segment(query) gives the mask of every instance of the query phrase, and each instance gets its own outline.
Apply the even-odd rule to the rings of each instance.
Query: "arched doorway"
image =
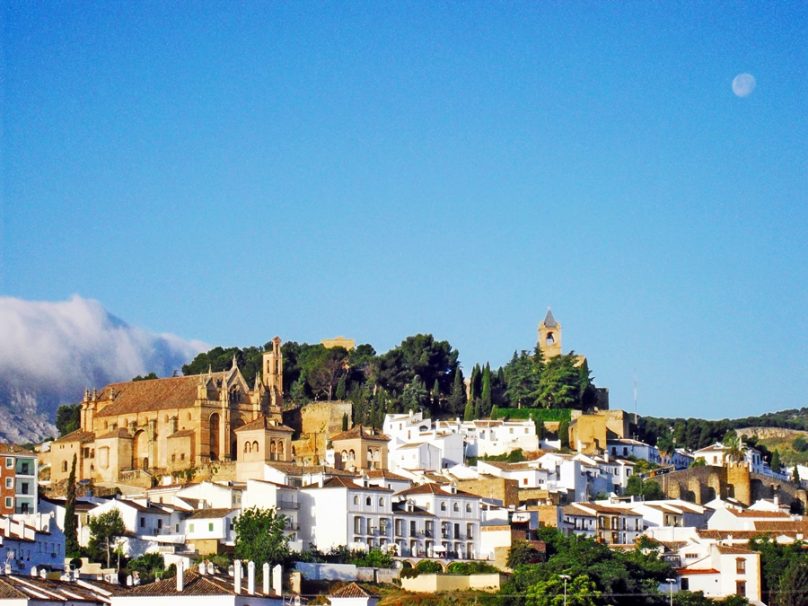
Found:
[[[217,462],[220,458],[220,415],[217,413],[213,413],[210,418],[209,426],[210,446],[210,459]]]
[[[144,430],[140,430],[135,433],[132,449],[132,463],[131,467],[134,469],[148,469],[149,465],[148,454],[148,436]]]

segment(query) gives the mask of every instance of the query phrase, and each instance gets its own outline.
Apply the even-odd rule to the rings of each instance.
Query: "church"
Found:
[[[151,475],[178,472],[222,461],[233,461],[243,458],[244,453],[265,453],[267,460],[290,461],[292,429],[282,424],[281,409],[283,386],[283,362],[280,337],[274,337],[270,350],[263,353],[262,370],[251,389],[238,368],[235,357],[230,370],[195,375],[109,384],[100,390],[86,390],[81,404],[79,429],[54,441],[43,459],[50,465],[52,482],[67,479],[75,454],[77,480],[113,483],[120,480],[122,474],[143,472]],[[240,434],[247,434],[250,440],[239,439]]]

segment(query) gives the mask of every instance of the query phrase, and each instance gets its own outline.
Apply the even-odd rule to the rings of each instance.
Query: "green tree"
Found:
[[[805,606],[808,602],[808,561],[804,557],[792,559],[783,573],[779,585],[779,591],[777,595],[777,606]]]
[[[776,448],[772,454],[770,463],[770,467],[772,471],[776,472],[780,472],[782,466],[780,458],[779,452]]]
[[[569,421],[563,419],[559,424],[558,433],[558,437],[560,441],[560,445],[562,449],[566,449],[570,448],[569,433]]]
[[[480,397],[481,403],[481,411],[484,416],[488,416],[493,405],[492,398],[491,373],[490,365],[487,362],[482,372],[481,387],[481,393]]]
[[[145,375],[138,375],[133,378],[132,377],[132,382],[134,382],[146,380],[154,380],[159,378],[156,373],[152,372],[149,373]]]
[[[340,401],[344,401],[346,397],[347,391],[347,375],[342,375],[339,379],[337,383],[334,395],[336,400]]]
[[[242,510],[235,522],[234,529],[236,534],[235,545],[235,557],[244,560],[253,560],[257,565],[267,562],[272,566],[286,562],[289,556],[289,537],[286,530],[287,518],[272,508],[264,508],[253,507]]]
[[[88,547],[95,560],[100,559],[101,555],[105,554],[106,558],[106,566],[109,567],[111,562],[111,557],[117,538],[121,537],[125,534],[126,530],[123,520],[118,509],[112,509],[96,516],[89,517],[90,539]]]
[[[457,368],[454,375],[451,392],[447,401],[448,405],[448,412],[453,415],[458,415],[463,414],[466,401],[465,387],[461,370]]]
[[[80,424],[80,417],[81,403],[74,404],[64,404],[59,406],[57,410],[55,423],[60,437],[72,432],[79,428]]]
[[[541,376],[542,366],[541,351],[537,349],[533,354],[524,350],[518,354],[514,352],[512,360],[504,367],[505,387],[505,396],[513,407],[535,407],[538,399],[539,387]]]
[[[463,417],[464,421],[470,421],[475,419],[475,410],[474,403],[470,398],[465,405]]]
[[[520,565],[527,564],[535,564],[543,561],[545,555],[540,552],[527,541],[523,540],[517,540],[512,543],[508,553],[507,566],[513,569]]]
[[[140,583],[148,583],[167,576],[167,572],[162,554],[156,553],[147,553],[129,561],[126,568],[129,573],[137,572],[140,578]]]
[[[547,362],[542,370],[539,386],[538,401],[541,406],[547,408],[581,408],[580,399],[581,389],[580,385],[581,377],[581,372],[576,366],[576,359],[574,354],[553,357]]]
[[[348,430],[349,426],[349,421],[348,414],[344,412],[342,419],[342,430],[343,432]]]
[[[394,395],[399,396],[407,385],[411,383],[416,374],[420,377],[424,385],[432,385],[437,378],[441,393],[449,393],[453,376],[457,368],[458,352],[446,341],[437,341],[431,334],[419,334],[407,338],[398,346],[381,356],[379,360],[379,383]]]
[[[405,388],[401,396],[401,405],[406,412],[410,410],[417,411],[425,407],[426,402],[428,398],[428,393],[423,381],[420,376],[415,375],[412,380]]]
[[[80,555],[80,546],[78,540],[78,521],[76,515],[76,471],[77,457],[74,453],[68,479],[65,509],[64,527],[65,543],[65,557],[72,558]]]
[[[798,466],[795,464],[792,471],[792,482],[793,482],[798,485],[800,484],[800,477],[799,473]]]
[[[579,606],[596,606],[602,594],[591,580],[585,575],[579,574],[570,579],[565,586],[564,580],[558,574],[531,586],[527,589],[525,605],[530,606]]]

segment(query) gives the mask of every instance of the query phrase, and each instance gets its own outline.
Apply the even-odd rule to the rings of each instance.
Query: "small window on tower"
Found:
[[[552,332],[548,332],[546,336],[546,344],[549,345],[553,345],[555,342],[554,334]]]

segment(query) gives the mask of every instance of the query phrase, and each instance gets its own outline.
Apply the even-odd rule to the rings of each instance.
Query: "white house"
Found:
[[[65,553],[64,534],[57,527],[53,518],[49,514],[40,513],[23,516],[12,515],[0,516],[0,562],[10,565],[12,573],[26,574],[34,567],[55,570],[63,570]]]
[[[760,603],[761,598],[760,563],[760,553],[741,547],[712,543],[706,546],[689,543],[680,549],[686,565],[677,570],[680,589],[694,592],[702,591],[706,597],[716,599],[737,595],[745,597],[753,603]]]
[[[516,450],[521,450],[525,452],[539,451],[539,441],[534,422],[529,419],[525,420],[476,420],[460,423],[458,429],[465,439],[466,449],[466,456],[484,457],[508,454]]]
[[[568,534],[582,535],[609,544],[633,544],[644,529],[642,517],[639,513],[629,510],[596,503],[584,502],[586,503],[573,503],[562,508],[562,522],[559,529]]]
[[[266,508],[274,508],[277,512],[285,517],[287,521],[286,527],[290,538],[289,548],[293,551],[301,551],[306,547],[299,538],[299,489],[290,486],[262,480],[248,480],[242,496],[242,508],[246,509],[251,507]]]
[[[546,469],[533,462],[509,462],[478,460],[477,465],[477,469],[479,473],[515,480],[520,488],[537,488],[546,489],[550,478],[550,472]]]
[[[390,442],[388,453],[388,465],[393,472],[399,473],[404,470],[414,470],[418,469],[436,471],[441,469],[443,461],[442,453],[439,447],[428,442],[398,443],[395,439]]]
[[[235,543],[235,537],[234,522],[241,510],[223,508],[225,509],[201,509],[193,512],[180,524],[180,532],[185,538],[186,545],[194,546],[195,551],[203,555],[219,552],[221,547],[233,547]]]
[[[631,439],[609,439],[607,442],[607,451],[611,457],[620,457],[624,458],[631,457],[657,464],[661,463],[662,459],[658,448],[637,440]]]
[[[434,544],[430,547],[435,557],[442,557],[466,559],[475,559],[480,551],[480,497],[456,489],[454,485],[439,486],[433,482],[412,487],[396,494],[396,500],[410,501],[417,507],[435,516]],[[428,553],[430,548],[425,545]]]

